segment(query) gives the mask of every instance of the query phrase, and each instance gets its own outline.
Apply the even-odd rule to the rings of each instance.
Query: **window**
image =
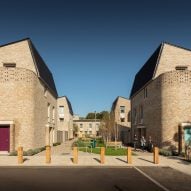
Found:
[[[147,98],[148,94],[147,96],[147,88],[144,88],[144,98]]]
[[[139,110],[139,122],[142,123],[143,123],[143,107],[144,106],[140,105]]]
[[[83,128],[83,124],[80,124],[80,128]]]
[[[59,106],[59,114],[64,114],[64,106]]]
[[[47,88],[44,88],[44,96],[47,97]]]
[[[175,69],[178,70],[187,70],[189,68],[186,66],[176,66]]]
[[[120,106],[120,113],[125,113],[125,106]]]
[[[89,131],[89,134],[92,134],[92,131]]]
[[[52,111],[52,121],[54,124],[55,118],[55,108],[53,106]]]
[[[128,122],[131,122],[131,111],[129,111],[127,117]]]
[[[90,130],[92,128],[92,124],[90,122],[89,126]]]
[[[125,118],[120,118],[121,122],[125,122]]]
[[[60,118],[60,121],[61,123],[64,122],[64,118]]]
[[[8,68],[12,68],[16,67],[16,63],[4,63],[3,66]]]
[[[137,116],[137,112],[135,108],[133,110],[133,123],[136,124]]]
[[[48,122],[50,122],[50,103],[48,103],[48,108],[47,112],[49,113],[47,113],[48,117]]]

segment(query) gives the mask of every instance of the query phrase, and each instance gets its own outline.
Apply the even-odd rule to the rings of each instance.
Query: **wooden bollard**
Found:
[[[158,147],[154,147],[153,158],[153,163],[155,164],[159,164],[159,148]]]
[[[74,164],[78,164],[78,147],[74,147],[73,150],[73,162]]]
[[[22,164],[23,162],[23,147],[18,147],[17,153],[18,157],[18,164]]]
[[[105,163],[105,147],[101,147],[100,158],[100,163],[103,164]]]
[[[128,164],[132,164],[132,152],[130,151],[132,151],[131,147],[128,147],[127,150],[127,162]]]
[[[51,163],[51,146],[46,146],[46,162],[47,164]]]

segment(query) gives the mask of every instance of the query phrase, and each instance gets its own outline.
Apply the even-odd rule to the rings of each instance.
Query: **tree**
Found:
[[[105,142],[111,141],[114,137],[116,141],[115,130],[115,124],[114,117],[113,113],[107,112],[109,111],[105,111],[101,114],[103,115],[102,117],[100,129],[100,133],[102,136]]]
[[[96,115],[96,119],[98,119],[102,120],[105,114],[106,115],[110,112],[106,111],[101,111],[103,112],[97,112]],[[91,112],[86,115],[86,119],[95,119],[95,112]]]
[[[77,124],[73,124],[73,133],[75,137],[78,133],[79,129]]]

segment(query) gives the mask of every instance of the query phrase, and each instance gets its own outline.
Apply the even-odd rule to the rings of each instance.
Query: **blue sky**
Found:
[[[187,0],[162,0],[158,1],[140,0],[114,0],[86,0],[50,1],[24,0],[12,1],[9,0],[0,2],[0,44],[18,40],[29,36],[52,72],[54,77],[59,96],[67,95],[72,104],[74,113],[84,116],[89,112],[95,111],[109,110],[114,99],[118,96],[129,97],[135,74],[159,45],[162,41],[166,41],[175,44],[191,49],[191,3]]]

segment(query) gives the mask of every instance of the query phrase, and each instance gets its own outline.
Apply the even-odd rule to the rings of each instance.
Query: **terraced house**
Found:
[[[30,39],[26,39],[19,41],[0,46],[0,151],[8,152],[14,150],[19,146],[23,146],[25,150],[40,147],[46,145],[51,145],[56,140],[57,120],[57,92],[52,74],[39,54]]]
[[[130,100],[129,100],[126,98],[119,96],[114,100],[114,101],[112,105],[111,111],[113,114],[114,115],[115,127],[117,137],[116,137],[118,141],[122,141],[124,145],[125,144],[130,143]]]
[[[58,129],[57,138],[58,142],[63,142],[65,141],[73,138],[73,111],[72,106],[69,100],[66,96],[62,96],[64,97],[59,97],[57,101],[58,115],[57,114],[58,118],[57,121]]]
[[[150,135],[155,145],[181,151],[186,143],[187,145],[191,140],[191,74],[191,50],[167,43],[162,43],[138,72],[135,77],[130,97],[131,101],[131,108],[132,114],[131,118],[132,134],[132,139],[135,133],[139,139],[142,135],[146,136],[146,140]]]

